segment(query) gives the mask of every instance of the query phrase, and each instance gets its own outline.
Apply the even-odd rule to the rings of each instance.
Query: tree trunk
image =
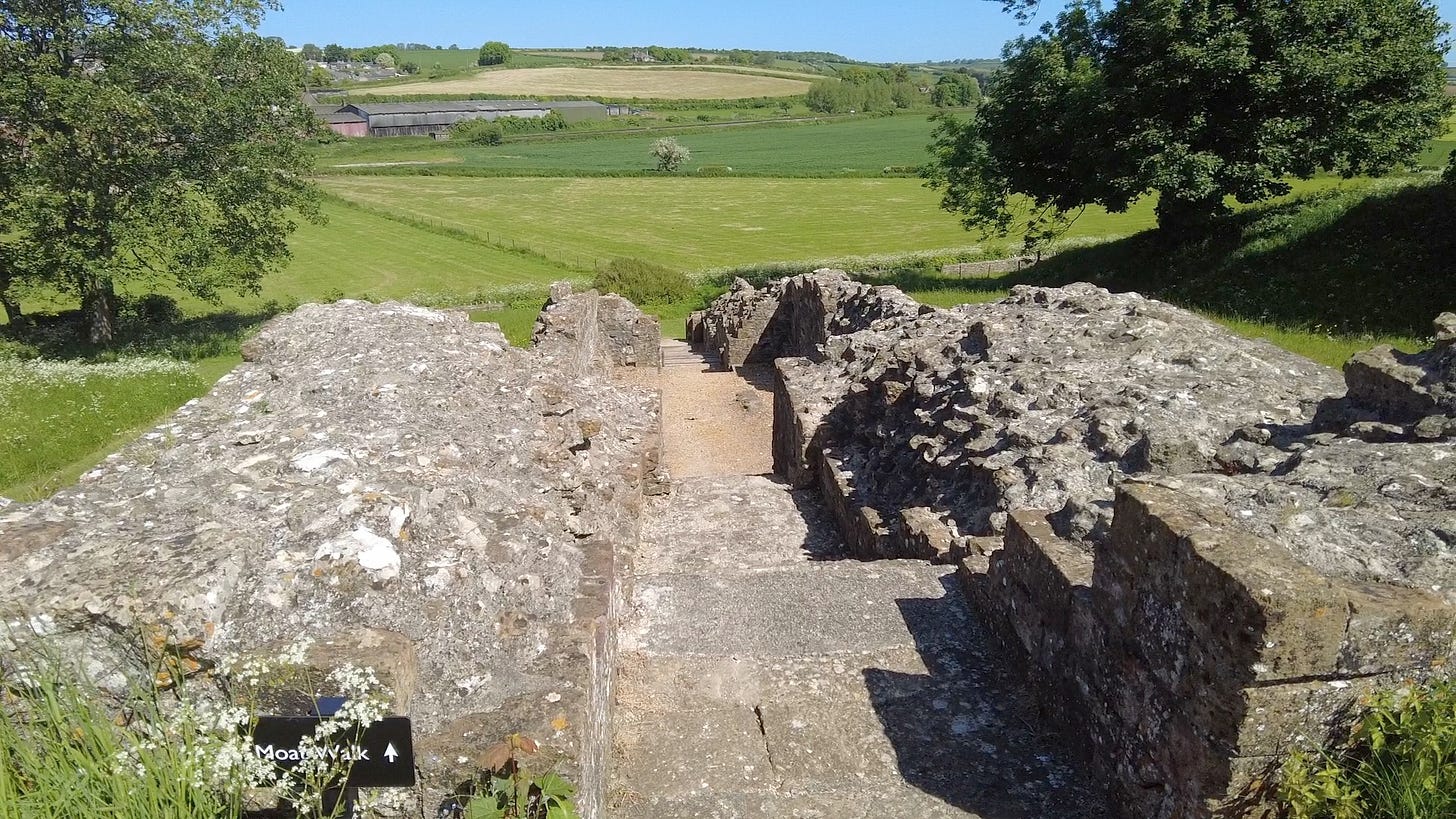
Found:
[[[1179,239],[1196,234],[1206,227],[1212,217],[1225,211],[1222,197],[1217,196],[1198,198],[1187,198],[1170,191],[1162,191],[1155,209],[1159,230],[1170,238]]]
[[[112,279],[105,276],[88,278],[82,302],[82,312],[86,323],[87,339],[91,344],[101,346],[109,345],[114,340],[117,309],[117,302]]]
[[[23,320],[23,315],[19,302],[11,298],[8,291],[11,283],[12,277],[10,273],[0,268],[0,305],[4,309],[7,321],[11,324],[17,324]]]

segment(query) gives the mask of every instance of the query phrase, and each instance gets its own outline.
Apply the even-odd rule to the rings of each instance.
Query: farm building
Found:
[[[547,116],[551,109],[542,103],[526,100],[462,100],[464,101],[347,104],[340,110],[360,116],[366,122],[369,136],[427,135],[446,131],[451,125],[465,120],[482,119],[492,120],[503,117],[536,118]]]
[[[326,124],[334,132],[343,136],[352,137],[368,136],[368,125],[365,119],[357,114],[343,110],[337,105],[319,104],[315,103],[310,105],[317,117]]]
[[[583,100],[584,101],[558,101],[542,103],[548,108],[559,113],[568,124],[591,120],[606,120],[610,114],[608,106],[599,102]]]

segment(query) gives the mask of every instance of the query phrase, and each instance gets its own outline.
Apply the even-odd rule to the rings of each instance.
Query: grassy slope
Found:
[[[21,500],[39,499],[75,481],[80,475],[186,401],[206,393],[214,382],[241,360],[235,352],[195,361],[193,373],[186,375],[148,375],[119,378],[99,375],[77,380],[30,381],[23,389],[13,389],[0,378],[0,409],[4,410],[5,424],[0,430],[0,496]]]
[[[1070,252],[1052,259],[1021,280],[1053,284],[1086,279],[1114,289],[1138,291],[1220,315],[1328,335],[1428,337],[1435,313],[1456,306],[1456,187],[1432,182],[1421,184],[1372,184],[1361,190],[1323,193],[1294,202],[1257,207],[1228,218],[1201,240],[1170,248],[1151,233]]]
[[[190,316],[223,310],[256,311],[267,302],[316,301],[343,296],[389,299],[422,298],[426,301],[440,301],[454,294],[467,299],[474,293],[525,283],[545,283],[582,274],[551,262],[452,235],[441,235],[341,202],[325,200],[323,207],[327,225],[301,224],[289,242],[292,258],[283,272],[265,279],[261,293],[255,296],[227,294],[217,306],[176,291],[167,291]],[[43,297],[24,301],[27,311],[75,307],[67,301]],[[139,287],[137,293],[151,288]]]

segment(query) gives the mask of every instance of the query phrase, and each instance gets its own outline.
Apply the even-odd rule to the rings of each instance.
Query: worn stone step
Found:
[[[1050,739],[1035,729],[1031,703],[1004,673],[987,631],[969,608],[951,568],[915,561],[848,561],[814,495],[766,477],[716,476],[679,481],[670,496],[654,501],[636,558],[628,620],[621,634],[614,737],[614,771],[607,814],[615,819],[666,817],[1101,817],[1101,798]]]

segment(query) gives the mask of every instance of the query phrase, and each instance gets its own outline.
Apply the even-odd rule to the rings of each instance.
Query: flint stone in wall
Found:
[[[634,538],[643,469],[656,432],[653,396],[616,387],[594,371],[580,372],[568,348],[531,352],[510,348],[497,327],[407,305],[346,302],[305,306],[268,324],[245,348],[245,362],[153,430],[47,501],[0,510],[0,542],[7,545],[0,581],[0,608],[23,616],[112,683],[143,670],[125,647],[134,631],[162,623],[174,646],[188,646],[190,668],[207,669],[224,653],[267,654],[301,636],[315,639],[314,665],[372,664],[395,689],[396,708],[414,718],[417,759],[429,799],[478,770],[480,751],[510,731],[535,737],[570,778],[586,777],[590,742],[601,743],[601,684],[588,667],[600,662],[613,605],[614,546]]]

